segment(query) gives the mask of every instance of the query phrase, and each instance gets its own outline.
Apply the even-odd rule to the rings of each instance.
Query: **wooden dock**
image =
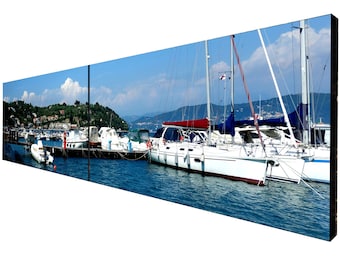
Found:
[[[58,147],[44,146],[46,150],[51,152],[52,156],[57,157],[62,157],[66,158],[71,157],[93,158],[110,159],[117,159],[136,160],[147,159],[148,151],[126,151],[108,150],[104,150],[100,148],[66,148]]]
[[[43,145],[46,150],[51,152],[52,156],[57,157],[71,158],[72,157],[90,158],[113,159],[140,160],[146,160],[148,156],[148,151],[140,151],[132,150],[134,151],[120,150],[122,151],[114,150],[104,150],[100,148],[96,147],[84,148],[68,148],[64,149],[63,147]],[[3,141],[6,143],[21,145],[24,147],[30,147],[31,143],[27,142],[20,142],[16,137],[8,136],[4,136]]]

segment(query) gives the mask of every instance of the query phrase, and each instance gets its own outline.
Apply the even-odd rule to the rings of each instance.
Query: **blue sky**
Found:
[[[101,63],[90,63],[90,71],[91,103],[97,102],[112,109],[122,116],[135,115],[172,110],[185,105],[206,103],[205,56],[204,41],[143,54],[109,61]],[[73,104],[77,99],[83,103],[87,101],[88,80],[87,75],[87,66],[72,69],[6,83],[3,87],[3,99],[7,101],[21,100],[39,106],[46,106],[50,104],[61,103]],[[279,86],[282,94],[299,93],[300,89],[299,67],[298,30],[293,27],[299,27],[299,22],[292,22],[287,24],[269,27],[261,30],[268,50]],[[263,52],[257,30],[236,34],[235,41],[250,92],[253,101],[275,97],[276,93]],[[330,53],[329,49],[330,35],[330,16],[323,16],[308,20],[308,41],[312,70],[312,90],[320,92],[329,92]],[[230,103],[230,87],[228,81],[222,81],[218,79],[221,74],[230,70],[230,38],[227,36],[209,40],[209,57],[211,97],[213,103],[221,105]],[[246,102],[246,96],[235,57],[235,102]]]

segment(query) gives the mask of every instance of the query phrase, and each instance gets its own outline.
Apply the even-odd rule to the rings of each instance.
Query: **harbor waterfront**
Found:
[[[275,182],[269,182],[267,186],[261,187],[241,182],[187,172],[149,163],[146,159],[133,159],[121,158],[117,159],[99,158],[88,158],[76,156],[55,156],[53,165],[45,165],[37,163],[24,145],[8,143],[4,143],[4,159],[56,173],[73,177],[136,193],[177,203],[208,211],[257,223],[329,241],[330,227],[330,185],[319,183],[309,183],[307,187],[303,182],[298,185],[294,184]],[[57,149],[60,142],[47,141],[43,143]]]
[[[337,54],[338,20],[332,14],[318,18],[304,19],[272,28],[230,35],[126,58],[113,60],[25,79],[4,83],[3,110],[3,159],[48,171],[50,175],[57,174],[70,176],[100,184],[244,220],[325,240],[331,240],[336,236],[337,133]],[[262,33],[273,39],[264,41]],[[313,74],[323,75],[314,78]]]

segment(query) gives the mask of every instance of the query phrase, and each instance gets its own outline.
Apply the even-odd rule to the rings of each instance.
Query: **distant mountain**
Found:
[[[161,126],[164,121],[175,121],[192,119],[205,118],[207,115],[207,108],[206,104],[201,104],[199,105],[187,106],[181,107],[176,110],[171,111],[154,115],[144,116],[129,122],[128,122],[130,129],[138,129],[145,128],[154,131]],[[314,107],[314,116],[312,113],[312,119],[316,119],[316,122],[322,121],[324,123],[330,123],[330,94],[320,93],[314,93],[311,103],[311,107]],[[265,119],[279,117],[283,115],[278,97],[266,100],[258,101],[253,101],[253,105],[256,113],[260,114]],[[220,123],[225,118],[224,113],[226,110],[226,118],[230,112],[231,105],[224,106],[213,104],[211,106],[211,114],[215,123]],[[243,120],[248,119],[251,115],[250,107],[248,103],[242,103],[240,104],[235,104],[234,108],[236,120]],[[293,112],[297,106],[301,101],[301,95],[295,94],[297,95],[288,95],[282,97],[286,109],[288,113]]]
[[[152,112],[154,113],[149,113],[142,115],[144,116],[138,115],[130,115],[122,116],[123,119],[128,123],[132,123],[139,119],[143,118],[144,117],[153,117],[159,114],[161,114],[161,112]]]

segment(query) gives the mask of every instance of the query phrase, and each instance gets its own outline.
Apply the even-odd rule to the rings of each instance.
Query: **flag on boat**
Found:
[[[222,74],[219,78],[221,80],[225,80],[226,78],[226,74]]]

